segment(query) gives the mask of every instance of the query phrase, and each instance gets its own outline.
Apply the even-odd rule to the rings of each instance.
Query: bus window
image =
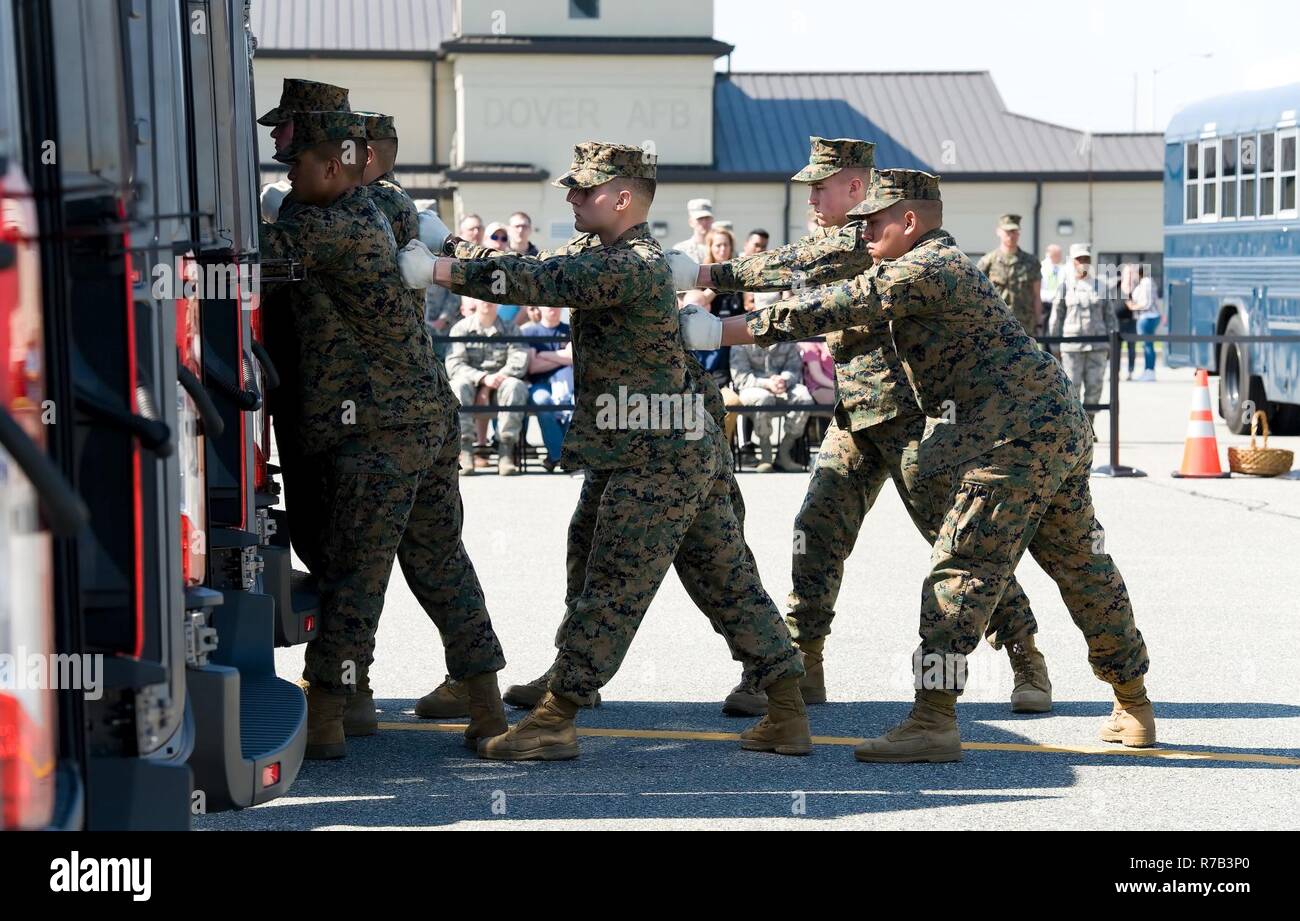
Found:
[[[1199,210],[1199,190],[1198,186],[1199,170],[1199,145],[1194,142],[1186,144],[1185,174],[1186,176],[1185,221],[1189,222],[1198,220]]]
[[[1217,142],[1210,142],[1202,145],[1203,174],[1202,179],[1203,198],[1202,219],[1216,218],[1218,214],[1217,192],[1218,194],[1217,170],[1219,151]]]
[[[1220,218],[1237,218],[1237,176],[1238,172],[1237,155],[1237,142],[1235,138],[1221,140],[1221,173],[1222,177],[1221,206]]]
[[[1286,216],[1294,216],[1297,209],[1297,134],[1294,132],[1281,136],[1279,146],[1279,212]]]
[[[1257,212],[1257,198],[1258,140],[1253,134],[1240,138],[1240,169],[1241,173],[1240,196],[1240,217],[1245,218],[1253,218]]]
[[[1276,135],[1272,132],[1260,134],[1260,164],[1259,171],[1260,177],[1259,216],[1271,216],[1275,214],[1275,193],[1276,179],[1274,174],[1276,162],[1275,155]]]

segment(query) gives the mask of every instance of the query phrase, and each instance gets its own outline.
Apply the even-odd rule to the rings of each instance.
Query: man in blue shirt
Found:
[[[537,341],[529,345],[533,350],[528,369],[529,398],[531,403],[541,406],[562,405],[571,402],[573,391],[572,349],[569,341],[570,327],[561,321],[562,308],[541,307],[541,321],[524,323],[518,330],[522,336],[536,337]],[[542,433],[547,455],[542,464],[548,472],[553,472],[559,462],[562,443],[572,414],[567,411],[541,411],[536,414]]]

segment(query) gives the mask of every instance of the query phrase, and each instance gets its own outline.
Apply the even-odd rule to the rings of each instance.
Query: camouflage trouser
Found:
[[[410,588],[442,635],[448,673],[457,680],[501,669],[506,663],[487,611],[477,575],[461,541],[462,509],[456,470],[458,448],[454,407],[448,407],[445,421],[431,429],[402,429],[354,439],[332,454],[325,501],[327,524],[322,541],[324,552],[320,579],[322,623],[319,638],[308,644],[304,677],[325,689],[352,691],[356,667],[372,663],[375,636],[394,559],[398,561]]]
[[[921,652],[927,654],[969,654],[976,645],[1016,566],[1026,549],[1058,586],[1071,617],[1084,634],[1094,674],[1111,684],[1125,682],[1145,674],[1149,665],[1146,647],[1136,626],[1126,586],[1111,557],[1105,553],[1104,534],[1094,512],[1090,494],[1091,436],[1083,434],[1082,430],[1061,438],[1011,442],[960,466],[953,477],[939,477],[949,489],[943,526],[934,547],[922,599]]]
[[[792,584],[787,621],[795,640],[821,638],[830,634],[846,561],[852,551],[865,518],[887,480],[891,477],[914,524],[929,543],[934,544],[943,523],[948,482],[944,477],[918,478],[917,453],[926,422],[922,415],[908,413],[859,432],[849,432],[836,421],[830,426],[822,443],[804,501],[795,521],[796,542],[792,559]],[[996,649],[1036,633],[1037,625],[1027,598],[1013,574],[989,623],[988,640]]]
[[[549,687],[581,702],[613,677],[648,606],[671,563],[689,595],[723,637],[734,659],[743,664],[746,679],[760,689],[783,677],[803,675],[802,665],[778,610],[765,591],[743,533],[744,509],[731,467],[729,450],[714,444],[711,456],[674,460],[671,466],[630,470],[587,471],[568,534],[566,613],[555,639],[559,651]]]
[[[529,391],[527,383],[519,378],[506,377],[491,395],[493,403],[503,406],[526,406],[529,402]],[[501,439],[516,441],[520,438],[524,420],[524,412],[497,412],[498,435]],[[450,380],[450,386],[462,406],[473,406],[480,386],[467,377],[455,377]],[[475,421],[477,414],[463,413],[460,417],[460,436],[462,441],[471,440],[475,437]]]
[[[1081,402],[1085,404],[1096,404],[1100,402],[1109,356],[1108,347],[1095,350],[1085,351],[1062,351],[1061,356],[1062,365],[1069,380],[1069,390],[1077,398],[1081,389],[1083,394]],[[1090,420],[1095,418],[1096,413],[1089,410],[1088,415]]]

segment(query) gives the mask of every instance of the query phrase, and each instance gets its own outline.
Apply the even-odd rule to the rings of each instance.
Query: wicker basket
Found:
[[[1256,411],[1252,418],[1250,447],[1246,448],[1229,447],[1228,454],[1230,470],[1234,473],[1267,477],[1279,476],[1290,471],[1294,458],[1294,453],[1289,450],[1268,447],[1269,430],[1266,414],[1262,411]],[[1256,431],[1262,428],[1263,437],[1263,447],[1256,447]]]

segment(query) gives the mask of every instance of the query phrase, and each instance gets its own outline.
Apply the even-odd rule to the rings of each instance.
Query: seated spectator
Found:
[[[570,327],[561,321],[562,309],[552,307],[538,308],[541,316],[540,321],[527,323],[519,329],[521,335],[539,338],[534,346],[528,370],[529,399],[534,405],[549,406],[571,403],[574,386],[571,343],[545,340],[570,336]],[[547,454],[542,466],[549,472],[554,471],[559,463],[562,443],[571,419],[571,412],[544,411],[536,413]]]
[[[520,406],[527,404],[528,387],[523,379],[527,371],[530,353],[527,347],[519,343],[467,342],[453,342],[446,364],[451,386],[463,406],[485,405]],[[452,336],[516,336],[517,328],[498,319],[498,304],[464,297],[463,301],[474,313],[456,323],[451,332]],[[523,412],[502,410],[498,415],[499,454],[498,473],[504,476],[518,474],[514,454],[522,428]],[[475,414],[462,413],[460,417],[460,475],[472,475],[475,471],[474,454]],[[480,439],[485,436],[487,416],[482,414],[484,425]]]
[[[806,404],[812,402],[810,393],[803,384],[803,365],[798,344],[791,342],[765,347],[754,345],[736,346],[731,348],[731,367],[733,380],[742,406],[774,406],[779,403]],[[774,468],[772,460],[772,413],[757,413],[752,424],[759,439],[759,464],[756,471],[763,473],[778,469],[784,472],[798,472],[803,468],[792,456],[791,451],[803,434],[808,416],[807,410],[792,410],[786,414],[785,430],[781,439]]]
[[[722,263],[731,260],[734,254],[734,240],[730,231],[714,227],[705,236],[706,256],[702,264]],[[697,352],[697,357],[706,370],[713,376],[719,388],[727,388],[731,386],[729,346],[710,352]],[[723,319],[745,313],[744,301],[740,292],[718,292],[713,292],[706,309]]]
[[[461,319],[461,297],[446,289],[432,284],[425,292],[425,321],[431,333],[435,356],[444,363],[451,346],[447,340],[451,327]]]
[[[831,405],[837,402],[837,388],[834,361],[825,342],[799,342],[804,374],[804,382],[815,403]]]

